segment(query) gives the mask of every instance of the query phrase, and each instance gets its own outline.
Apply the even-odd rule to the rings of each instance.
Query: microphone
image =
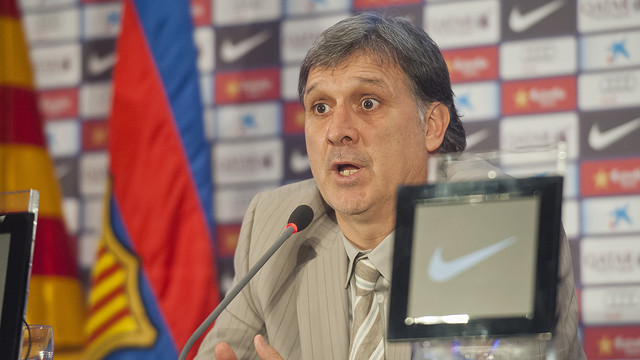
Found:
[[[263,255],[242,279],[231,289],[220,303],[195,331],[187,341],[180,354],[179,360],[185,360],[189,351],[195,342],[239,293],[282,245],[289,237],[295,233],[303,230],[312,222],[314,215],[313,210],[307,205],[299,205],[291,214],[287,222],[288,222],[284,230],[276,241]]]

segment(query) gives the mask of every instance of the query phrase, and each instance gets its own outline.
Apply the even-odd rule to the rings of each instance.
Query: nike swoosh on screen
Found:
[[[244,39],[234,44],[233,42],[226,38],[221,45],[221,50],[220,55],[222,60],[228,63],[231,63],[239,59],[247,54],[252,50],[268,40],[271,35],[268,29]]]
[[[450,261],[446,261],[442,259],[442,246],[438,246],[432,256],[428,268],[428,277],[435,282],[445,282],[459,275],[508,247],[516,242],[516,237],[512,236],[503,240],[471,253]]]
[[[588,138],[588,142],[592,149],[597,150],[601,150],[606,148],[629,134],[640,127],[640,117],[620,125],[602,132],[601,132],[597,123],[593,124],[589,132]]]
[[[521,14],[520,9],[514,6],[511,11],[509,17],[509,26],[513,32],[523,32],[552,14],[563,6],[564,6],[564,0],[554,0],[533,10],[532,10],[525,14]]]

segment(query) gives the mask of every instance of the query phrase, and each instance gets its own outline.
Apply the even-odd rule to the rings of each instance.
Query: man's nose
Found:
[[[355,143],[358,141],[357,118],[352,109],[342,105],[337,105],[333,110],[333,112],[327,127],[326,136],[327,141],[333,145],[339,146],[340,145],[347,145]]]

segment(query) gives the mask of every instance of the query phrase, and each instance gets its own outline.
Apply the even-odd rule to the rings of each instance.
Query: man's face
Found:
[[[326,202],[336,210],[338,216],[356,216],[365,221],[395,217],[395,193],[399,184],[420,183],[427,180],[427,159],[426,128],[421,123],[416,105],[403,73],[395,64],[382,64],[362,54],[356,54],[332,70],[312,68],[309,74],[304,98],[305,116],[305,137],[312,173]]]

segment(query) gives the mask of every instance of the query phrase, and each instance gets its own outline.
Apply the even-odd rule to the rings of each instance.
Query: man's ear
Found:
[[[447,106],[439,102],[433,102],[430,106],[425,117],[425,132],[427,149],[430,153],[436,151],[442,143],[450,120],[450,114]]]

